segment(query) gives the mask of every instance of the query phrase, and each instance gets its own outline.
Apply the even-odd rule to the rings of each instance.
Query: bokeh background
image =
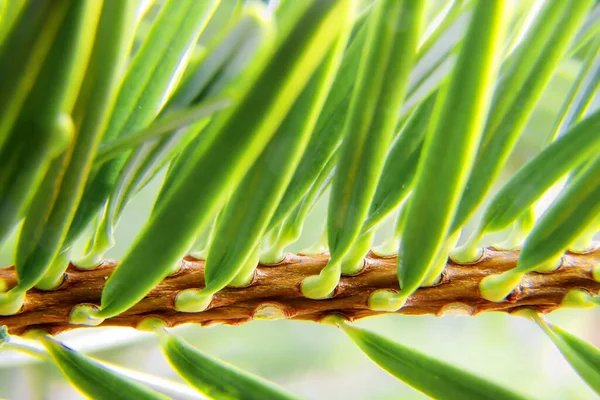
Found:
[[[422,399],[426,397],[400,382],[375,365],[339,331],[334,328],[314,323],[283,321],[254,321],[239,327],[217,326],[206,328],[191,325],[179,327],[174,330],[203,351],[272,380],[309,399]],[[473,317],[447,316],[439,318],[433,316],[411,317],[396,315],[382,316],[359,321],[358,325],[369,328],[421,351],[457,365],[537,399],[593,399],[597,397],[580,379],[540,330],[529,321],[499,313],[489,313]],[[70,346],[102,360],[167,379],[180,380],[162,357],[155,336],[130,329],[101,328],[68,332],[58,337]],[[23,355],[5,351],[0,353],[0,398],[17,399],[79,399],[83,397],[68,385],[55,366]],[[557,113],[580,67],[580,61],[573,59],[562,64],[528,126],[499,183],[505,180],[522,164],[539,150],[552,127]],[[117,245],[109,254],[110,258],[120,259],[145,222],[162,179],[159,175],[128,205],[117,231]],[[600,347],[600,311],[567,309],[550,314],[549,319],[564,328]],[[290,250],[296,251],[311,245],[320,235],[329,197],[325,195],[312,212],[305,225],[302,237]],[[10,266],[13,261],[14,239],[0,249],[0,266]],[[376,242],[380,242],[392,233],[394,216],[379,229]],[[180,399],[203,398],[199,395],[182,393]],[[540,208],[553,199],[551,190],[541,203]],[[462,236],[468,236],[470,225]]]

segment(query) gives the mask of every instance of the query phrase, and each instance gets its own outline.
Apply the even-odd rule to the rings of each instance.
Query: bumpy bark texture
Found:
[[[382,259],[370,254],[361,273],[351,277],[343,277],[332,298],[325,300],[313,300],[303,297],[300,291],[300,284],[304,278],[319,272],[328,261],[328,254],[315,256],[290,255],[281,263],[275,266],[258,265],[252,285],[244,288],[228,288],[216,294],[208,309],[199,313],[181,313],[174,310],[174,301],[177,294],[184,289],[204,287],[203,262],[190,258],[184,259],[178,273],[166,279],[133,308],[118,316],[106,320],[101,326],[119,326],[136,327],[144,318],[155,317],[164,320],[168,326],[190,323],[206,324],[241,324],[260,317],[279,316],[291,319],[318,320],[330,314],[340,314],[351,320],[382,314],[368,309],[368,297],[376,289],[398,290],[395,258]],[[450,314],[474,315],[488,311],[513,312],[523,308],[530,308],[546,313],[559,308],[565,295],[572,289],[580,289],[596,296],[600,291],[600,282],[595,281],[592,275],[593,268],[600,264],[600,250],[585,254],[565,254],[561,268],[551,273],[528,273],[520,285],[504,302],[494,303],[481,298],[478,285],[483,278],[515,267],[519,251],[499,251],[489,248],[482,259],[474,265],[457,265],[450,260],[438,285],[419,289],[397,313],[409,315],[433,314],[439,316]],[[21,334],[32,328],[41,328],[53,334],[81,326],[68,324],[69,315],[74,306],[84,303],[99,305],[101,293],[104,283],[118,263],[114,261],[107,261],[95,270],[85,271],[69,266],[63,284],[56,290],[47,292],[34,289],[28,292],[25,305],[19,314],[0,318],[0,325],[6,325],[10,333]],[[7,280],[10,286],[17,284],[14,268],[0,269],[0,278]]]

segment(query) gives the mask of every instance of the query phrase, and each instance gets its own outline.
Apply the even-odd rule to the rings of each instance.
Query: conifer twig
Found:
[[[208,309],[199,313],[182,313],[174,310],[174,299],[181,290],[203,287],[203,262],[190,258],[183,259],[180,272],[167,278],[134,307],[119,316],[105,320],[102,326],[120,326],[135,327],[146,317],[162,318],[169,327],[191,322],[206,325],[222,323],[236,325],[258,318],[278,317],[305,320],[319,320],[329,314],[338,313],[352,320],[383,313],[368,309],[368,297],[374,290],[385,289],[398,290],[395,258],[382,259],[370,254],[361,273],[352,277],[343,277],[332,298],[325,300],[312,300],[301,296],[300,285],[303,279],[320,271],[328,260],[328,254],[314,256],[290,255],[281,263],[275,266],[258,266],[252,285],[244,288],[227,288],[216,294]],[[520,285],[506,300],[500,303],[489,302],[480,296],[478,283],[486,276],[499,273],[515,267],[519,251],[499,251],[489,247],[480,261],[472,265],[458,265],[450,261],[444,271],[442,279],[436,286],[419,289],[397,313],[409,315],[433,314],[439,316],[448,314],[473,315],[488,311],[512,312],[524,308],[531,308],[545,314],[559,308],[564,297],[571,289],[579,289],[594,295],[600,294],[600,282],[594,280],[592,269],[600,264],[600,250],[585,254],[566,254],[559,269],[550,273],[528,273]],[[11,316],[0,316],[0,325],[6,325],[10,333],[21,334],[32,328],[42,328],[52,334],[80,327],[69,323],[69,314],[74,306],[84,303],[99,305],[103,284],[118,263],[114,261],[107,261],[97,269],[84,271],[69,265],[63,284],[54,291],[29,290],[25,305],[19,314]],[[4,279],[10,287],[17,283],[14,267],[0,269],[0,279]]]

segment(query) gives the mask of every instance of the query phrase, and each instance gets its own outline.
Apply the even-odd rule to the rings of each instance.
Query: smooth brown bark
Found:
[[[281,310],[285,318],[307,320],[318,320],[329,314],[338,313],[352,320],[384,313],[370,310],[368,306],[369,295],[376,289],[398,290],[395,258],[385,259],[369,256],[365,261],[365,268],[358,276],[342,278],[333,298],[325,300],[313,300],[303,297],[300,291],[300,283],[305,277],[318,273],[328,261],[328,255],[311,256],[289,255],[285,261],[276,266],[258,266],[252,285],[244,288],[227,288],[216,294],[208,309],[199,313],[181,313],[174,310],[174,299],[181,290],[203,287],[203,262],[189,258],[183,259],[181,270],[175,275],[167,278],[141,301],[125,313],[105,321],[101,326],[121,326],[136,327],[144,318],[155,317],[164,320],[169,327],[186,323],[211,324],[240,324],[254,319],[258,307],[275,306]],[[459,265],[449,262],[438,285],[418,290],[398,313],[409,315],[433,314],[439,316],[458,313],[472,315],[488,311],[512,312],[524,308],[531,308],[546,313],[559,308],[564,297],[570,289],[580,289],[594,295],[600,293],[600,283],[593,279],[592,268],[600,263],[600,250],[587,254],[565,254],[561,268],[551,273],[530,273],[522,280],[521,285],[504,302],[494,303],[481,298],[478,284],[485,276],[496,274],[515,267],[519,251],[499,251],[487,248],[483,259],[472,265]],[[69,266],[63,284],[56,290],[46,292],[34,289],[27,293],[26,303],[18,315],[0,317],[0,325],[6,325],[10,333],[21,334],[32,328],[42,328],[52,334],[80,327],[67,322],[73,306],[84,303],[99,305],[103,284],[118,263],[114,261],[107,261],[95,270],[85,271]],[[16,282],[14,267],[0,269],[0,278],[6,280],[12,287]]]

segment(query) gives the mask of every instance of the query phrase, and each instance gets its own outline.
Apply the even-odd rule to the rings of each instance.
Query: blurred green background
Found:
[[[373,364],[342,333],[331,327],[305,322],[279,321],[255,321],[239,327],[219,326],[207,328],[188,326],[176,328],[177,332],[203,351],[272,380],[309,399],[419,399],[427,398],[395,379]],[[597,397],[579,378],[540,330],[529,321],[496,312],[475,317],[435,316],[411,317],[392,315],[365,319],[358,323],[426,353],[455,364],[537,399],[592,399]],[[129,329],[103,329],[69,331],[59,337],[72,347],[104,360],[139,371],[179,381],[162,356],[154,336]],[[54,366],[17,354],[0,351],[0,398],[19,399],[77,399],[84,398],[68,385]],[[563,64],[546,93],[507,167],[503,179],[509,176],[539,149],[554,122],[554,118],[579,68],[579,62],[569,61]],[[128,205],[117,231],[117,246],[108,254],[112,258],[121,258],[145,221],[162,178],[160,175]],[[567,309],[551,314],[550,320],[600,347],[600,311]],[[327,194],[314,209],[305,225],[302,238],[291,250],[296,251],[308,246],[320,235],[327,208]],[[0,266],[12,265],[14,239],[0,249]],[[378,232],[377,243],[391,233],[393,217]]]

